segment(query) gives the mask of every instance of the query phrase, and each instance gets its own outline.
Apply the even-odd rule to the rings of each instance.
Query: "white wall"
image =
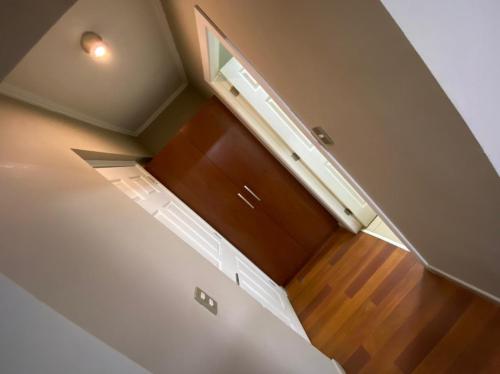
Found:
[[[494,166],[498,174],[500,174],[500,2],[496,0],[381,0],[435,77],[462,116]]]
[[[42,303],[0,273],[0,373],[5,374],[22,374],[26,373],[49,374],[84,374],[95,373],[118,374],[145,374],[149,372],[115,350],[108,346]]]

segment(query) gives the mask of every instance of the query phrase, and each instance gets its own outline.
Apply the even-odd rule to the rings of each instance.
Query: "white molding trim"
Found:
[[[337,372],[334,374],[345,374],[345,370],[342,367],[335,359],[332,358],[330,359],[335,368]]]
[[[208,38],[207,31],[209,31],[217,37],[219,41],[248,71],[252,76],[268,93],[276,102],[285,113],[298,125],[300,130],[316,144],[317,140],[311,135],[309,130],[298,117],[290,109],[245,58],[238,48],[231,43],[223,33],[203,12],[199,6],[195,6],[194,10],[201,55],[204,78],[209,83],[213,78],[210,69],[210,65],[208,49]],[[500,298],[493,295],[453,276],[430,265],[427,260],[423,257],[406,237],[402,233],[375,202],[347,171],[343,167],[331,153],[319,147],[325,156],[330,160],[332,164],[372,208],[382,220],[389,228],[401,241],[419,260],[428,270],[447,278],[477,293],[497,302],[500,302]]]
[[[266,131],[267,126],[263,126],[260,118],[256,113],[254,116],[252,107],[244,101],[232,95],[229,90],[230,86],[227,82],[219,81],[213,81],[209,83],[218,98],[229,107],[228,108],[278,161],[315,197],[320,201],[326,210],[330,212],[341,226],[354,233],[358,233],[362,227],[361,223],[352,215],[345,215],[344,211],[345,207],[340,202],[319,180],[315,178],[307,167],[301,163],[290,162],[290,158],[283,156],[286,151],[287,155],[288,149],[284,151],[281,143],[276,141],[278,137],[272,133],[269,127]]]
[[[205,80],[219,99],[226,104],[228,108],[247,128],[252,133],[253,133],[284,167],[288,169],[305,188],[322,203],[325,208],[336,218],[340,225],[351,232],[356,233],[360,231],[362,227],[360,222],[352,216],[348,216],[344,214],[344,207],[333,194],[326,193],[331,197],[327,200],[315,189],[304,178],[304,173],[291,165],[283,162],[283,158],[279,156],[280,151],[269,144],[269,137],[265,136],[254,128],[263,126],[254,126],[254,122],[258,122],[259,118],[252,115],[248,109],[230,93],[228,89],[221,89],[221,82],[216,79],[217,69],[212,68],[218,65],[218,56],[208,52],[210,48],[218,47],[212,38],[208,38],[208,31],[212,32],[218,39],[221,44],[247,68],[248,62],[239,59],[241,55],[227,40],[223,40],[220,32],[204,16],[198,7],[195,7],[195,14],[202,61],[203,73]],[[252,73],[253,69],[250,66],[247,70]],[[254,73],[261,79],[259,75]]]
[[[10,97],[56,113],[62,114],[69,117],[98,127],[128,135],[133,135],[132,131],[123,129],[107,122],[85,114],[54,102],[4,82],[0,83],[0,93]]]
[[[168,50],[175,64],[177,71],[181,78],[181,84],[136,130],[127,130],[98,118],[83,113],[66,106],[62,105],[10,84],[4,81],[0,83],[0,94],[28,103],[40,108],[64,115],[91,125],[127,135],[137,136],[148,127],[169,104],[187,87],[188,83],[187,77],[179,54],[175,44],[161,0],[151,0],[156,18],[159,23]]]
[[[500,297],[498,297],[471,284],[443,271],[438,269],[431,265],[427,265],[426,268],[429,271],[435,274],[448,279],[449,280],[459,284],[464,287],[476,293],[497,303],[500,304]]]
[[[404,244],[396,242],[397,241],[392,240],[381,235],[370,230],[364,229],[363,228],[362,232],[382,240],[403,250],[407,252],[410,252],[410,250],[405,247]]]
[[[94,168],[99,168],[120,167],[125,167],[134,166],[138,163],[135,161],[113,160],[85,160],[86,162]]]
[[[139,128],[132,133],[135,137],[140,135],[143,131],[147,129],[156,118],[176,99],[184,90],[187,87],[188,83],[184,82],[157,108]]]
[[[299,118],[287,105],[263,78],[252,66],[239,50],[227,38],[208,17],[199,6],[195,6],[194,11],[198,32],[204,76],[205,80],[209,82],[213,79],[210,68],[207,31],[209,31],[217,37],[219,41],[242,65],[275,101],[291,120],[297,125],[299,130],[309,139],[315,144],[319,144],[316,138],[312,136],[310,131]],[[386,224],[408,249],[414,253],[424,266],[428,266],[428,262],[424,258],[408,240],[404,236],[401,232],[388,218],[380,208],[361,187],[351,175],[347,172],[330,152],[328,152],[320,145],[318,148],[344,178],[350,183],[353,188],[381,218]]]

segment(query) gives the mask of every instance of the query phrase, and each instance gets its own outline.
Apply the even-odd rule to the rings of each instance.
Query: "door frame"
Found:
[[[146,211],[149,216],[162,223],[165,228],[173,233],[183,241],[196,253],[206,260],[210,265],[215,267],[246,293],[309,343],[311,343],[292,305],[285,288],[277,284],[273,280],[200,216],[188,205],[159,181],[138,163],[133,161],[116,161],[111,163],[107,160],[86,160],[93,169],[115,187],[118,193],[122,194]],[[150,191],[144,190],[144,185],[135,183],[137,175],[145,182]],[[157,196],[146,205],[143,204],[152,197],[152,193]],[[217,247],[216,251],[207,250],[207,246]],[[272,294],[271,298],[266,298],[263,294]],[[170,207],[177,207],[174,211],[170,211]],[[169,214],[176,210],[177,214]],[[127,192],[133,192],[132,196]]]
[[[378,205],[369,195],[345,169],[331,153],[326,151],[300,119],[286,104],[272,88],[254,68],[243,55],[240,51],[227,37],[211,20],[198,5],[195,5],[194,10],[203,69],[204,79],[214,92],[242,122],[246,124],[246,120],[242,119],[235,107],[214,83],[214,79],[217,72],[219,54],[210,53],[211,49],[216,48],[214,41],[210,36],[210,34],[214,36],[221,45],[237,59],[240,63],[263,88],[302,133],[316,145],[323,154],[352,187],[381,218],[384,222],[410,251],[414,253],[424,266],[429,267],[428,263],[420,254],[412,244],[401,232],[396,225],[392,222]],[[350,225],[343,222],[340,223],[353,231]],[[335,215],[343,221],[342,217]]]

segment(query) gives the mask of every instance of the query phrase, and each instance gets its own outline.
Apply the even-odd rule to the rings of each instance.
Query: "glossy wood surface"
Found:
[[[214,97],[204,110],[185,126],[182,130],[192,144],[202,152],[230,178],[235,185],[240,186],[241,190],[255,206],[264,210],[268,216],[287,232],[300,246],[310,251],[316,251],[332,233],[337,227],[336,221],[287,170],[270,153],[218,99]],[[248,187],[257,197],[243,187]]]
[[[268,152],[243,126],[219,101],[211,100],[193,120],[188,123],[145,168],[225,237],[278,284],[285,285],[337,229],[337,223],[281,165]],[[244,184],[256,193],[260,201],[244,188]],[[244,197],[253,207],[249,206],[238,194]]]
[[[426,271],[413,255],[366,234],[353,235],[341,229],[315,258],[310,261],[290,283],[287,288],[290,299],[313,344],[325,354],[336,359],[345,369],[347,373],[462,373],[466,374],[485,373],[500,373],[500,310],[499,306],[445,279]]]

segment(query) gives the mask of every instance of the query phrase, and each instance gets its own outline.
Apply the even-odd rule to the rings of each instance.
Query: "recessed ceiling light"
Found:
[[[88,32],[83,33],[81,39],[81,46],[84,51],[89,54],[93,57],[97,59],[101,59],[105,57],[108,53],[108,49],[101,36],[96,33],[91,31],[86,31]]]

